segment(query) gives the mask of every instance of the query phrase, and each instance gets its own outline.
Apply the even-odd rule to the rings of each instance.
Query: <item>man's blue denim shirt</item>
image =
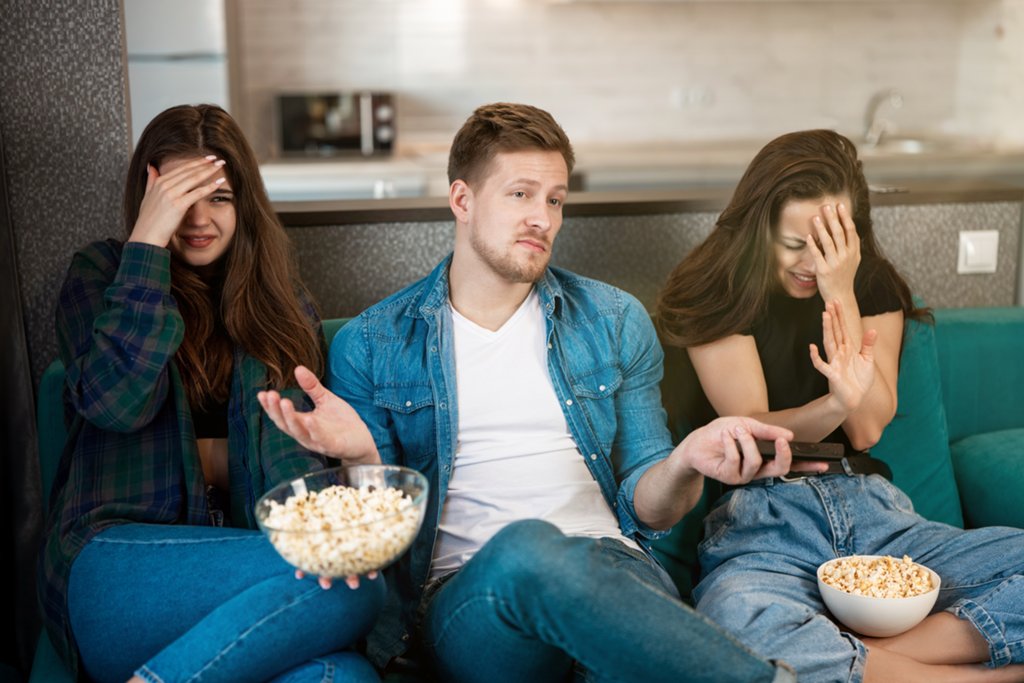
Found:
[[[411,548],[387,574],[389,591],[385,608],[368,642],[368,655],[379,667],[405,651],[428,574],[439,520],[452,470],[458,432],[456,387],[448,274],[450,255],[428,276],[370,308],[342,327],[332,342],[329,357],[329,388],[352,405],[369,427],[384,463],[403,465],[421,471],[430,481],[431,489],[424,524]],[[673,447],[660,397],[659,384],[663,371],[663,353],[647,311],[634,297],[610,285],[550,267],[536,286],[546,318],[549,373],[574,440],[626,536],[642,541],[663,535],[638,521],[632,502],[636,484],[649,467],[667,456]]]

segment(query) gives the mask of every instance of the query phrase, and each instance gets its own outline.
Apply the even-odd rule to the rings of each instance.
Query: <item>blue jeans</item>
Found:
[[[578,662],[588,681],[673,681],[744,682],[795,680],[789,672],[753,655],[748,649],[681,602],[669,577],[653,560],[615,540],[564,536],[555,526],[535,519],[511,524],[491,539],[468,563],[438,589],[426,608],[422,627],[423,645],[443,681],[527,682],[565,681]]]
[[[312,577],[296,581],[293,569],[279,556],[261,532],[243,529],[165,525],[125,524],[105,530],[89,542],[73,563],[69,585],[69,617],[84,669],[93,680],[124,682],[134,673],[149,681],[262,681],[281,676],[281,681],[378,681],[375,671],[359,654],[338,652],[350,647],[369,631],[384,600],[384,581],[362,579],[360,589],[353,591],[340,582],[325,592]]]
[[[826,617],[816,582],[816,568],[827,559],[852,554],[908,555],[939,573],[942,583],[934,611],[945,610],[970,621],[990,644],[990,666],[1024,662],[1024,530],[999,527],[966,530],[927,520],[914,513],[908,497],[882,477],[840,474],[806,478],[788,483],[777,480],[758,481],[728,493],[706,519],[706,537],[698,550],[704,577],[694,591],[698,610],[734,633],[761,656],[783,659],[797,670],[800,681],[861,681],[866,650],[859,639]]]

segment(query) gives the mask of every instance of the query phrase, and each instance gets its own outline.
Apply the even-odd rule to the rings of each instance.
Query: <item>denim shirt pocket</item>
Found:
[[[418,464],[432,460],[436,450],[436,429],[433,393],[429,384],[382,384],[375,389],[373,400],[376,408],[388,411],[397,442],[401,444],[403,452],[408,461],[404,464],[416,468]]]
[[[606,452],[610,452],[617,429],[616,407],[614,397],[623,382],[622,374],[617,366],[606,366],[581,374],[575,374],[569,379],[573,394],[581,403],[602,449]]]

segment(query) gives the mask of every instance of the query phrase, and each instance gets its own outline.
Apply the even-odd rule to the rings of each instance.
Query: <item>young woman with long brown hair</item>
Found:
[[[234,120],[218,106],[176,106],[158,115],[143,132],[129,166],[124,198],[126,240],[94,242],[74,256],[61,292],[57,316],[60,355],[66,369],[65,406],[70,435],[53,486],[39,589],[49,634],[68,665],[95,680],[333,680],[376,680],[376,674],[362,657],[345,651],[369,630],[383,601],[383,581],[366,579],[355,589],[322,589],[315,580],[299,581],[256,528],[253,503],[272,486],[323,466],[322,457],[303,448],[263,417],[256,393],[270,387],[302,399],[291,378],[297,365],[323,370],[320,321],[295,272],[287,236],[270,206],[252,150]]]
[[[885,478],[885,466],[867,455],[850,457],[844,465],[807,465],[790,477],[762,479],[732,490],[720,499],[706,520],[706,538],[699,550],[702,578],[694,593],[698,609],[731,630],[761,655],[794,665],[801,681],[971,681],[1020,680],[1024,672],[1024,530],[993,528],[969,531],[926,520],[913,512],[909,499]],[[839,442],[852,454],[874,446],[895,414],[900,353],[905,319],[928,316],[914,305],[908,286],[882,254],[874,238],[867,183],[853,142],[830,130],[796,132],[774,139],[755,156],[708,239],[680,262],[661,293],[657,315],[663,343],[686,350],[682,370],[665,375],[670,394],[678,396],[687,370],[699,381],[683,409],[695,426],[716,415],[743,415],[791,429],[797,440]],[[815,570],[823,561],[847,554],[909,555],[937,571],[943,579],[936,612],[905,634],[883,639],[863,639],[828,620],[817,589]]]

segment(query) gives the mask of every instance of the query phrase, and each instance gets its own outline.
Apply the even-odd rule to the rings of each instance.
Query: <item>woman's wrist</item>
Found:
[[[833,392],[829,392],[825,397],[825,404],[827,411],[841,422],[845,420],[850,414],[856,410],[857,406],[849,406]]]

